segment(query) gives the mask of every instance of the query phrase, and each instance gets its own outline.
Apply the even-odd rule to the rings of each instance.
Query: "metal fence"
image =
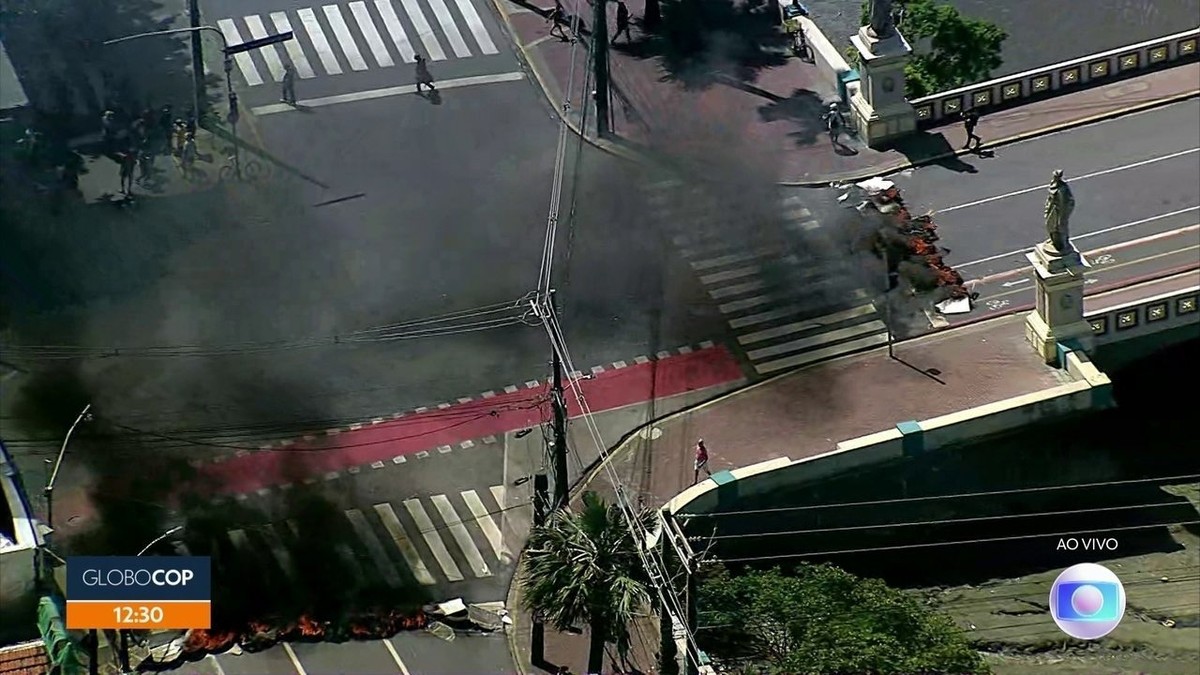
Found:
[[[916,99],[911,102],[915,109],[919,127],[935,126],[965,110],[1005,107],[1064,93],[1132,74],[1196,60],[1200,27],[1188,31],[1071,60]]]

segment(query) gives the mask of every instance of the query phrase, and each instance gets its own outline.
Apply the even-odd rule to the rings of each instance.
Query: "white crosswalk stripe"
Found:
[[[887,328],[872,302],[873,294],[862,288],[846,288],[845,278],[854,278],[836,256],[823,256],[815,253],[823,243],[822,225],[806,203],[807,195],[795,192],[778,197],[778,226],[767,232],[749,231],[737,222],[745,214],[723,203],[709,186],[692,186],[675,179],[644,184],[648,209],[681,253],[730,326],[743,353],[758,373],[764,375],[886,343]]]
[[[435,585],[436,581],[421,558],[417,550],[391,505],[386,503],[374,505],[373,508],[378,515],[393,541],[418,582],[424,585]]]
[[[314,11],[310,8],[297,9],[297,14],[312,45],[315,49],[325,71],[330,75],[337,75],[342,73],[343,71]]]
[[[455,0],[458,8],[468,23],[468,27],[483,53],[489,55],[498,54],[499,52],[486,29],[478,13],[470,0]]]
[[[431,26],[422,11],[416,0],[401,0],[402,4],[409,19],[415,28],[429,58],[435,61],[445,60],[446,56],[435,36]]]
[[[415,52],[390,0],[375,0],[375,4],[387,31],[391,37],[402,59],[407,63],[415,63]]]
[[[505,566],[513,564],[512,547],[506,538],[524,541],[533,511],[527,502],[507,504],[508,495],[504,485],[493,485],[484,490],[468,489],[452,494],[434,494],[402,500],[403,510],[389,502],[343,510],[345,527],[338,533],[344,535],[325,545],[335,557],[335,569],[326,572],[382,582],[395,589],[403,586],[405,578],[400,566],[407,567],[418,584],[429,586],[493,577],[488,558]],[[226,531],[222,539],[236,551],[241,561],[261,568],[264,574],[283,574],[290,583],[305,583],[304,575],[313,571],[298,568],[295,547],[313,536],[302,521],[291,518],[275,523],[258,523]],[[190,554],[182,542],[175,543],[176,552],[182,555]]]
[[[450,44],[457,57],[462,58],[470,56],[470,52],[444,0],[425,0],[432,9]]]
[[[284,43],[289,59],[294,67],[298,76],[303,79],[309,79],[316,76],[300,44],[298,37],[294,35],[293,39]],[[285,12],[272,12],[270,17],[278,33],[294,32],[290,22]]]
[[[338,5],[324,5],[323,10],[327,20],[351,68],[357,71],[367,70],[369,67],[361,54],[348,26],[345,21]]]
[[[470,566],[476,577],[483,578],[492,576],[491,572],[483,558],[479,549],[475,544],[462,520],[458,517],[457,513],[446,495],[433,495],[431,499],[460,549],[469,562]]]
[[[393,565],[362,512],[356,509],[349,509],[344,512],[358,538],[364,545],[384,578],[391,587],[400,587],[402,582]]]
[[[309,79],[323,75],[330,76],[396,66],[400,62],[415,63],[417,53],[423,54],[432,62],[500,54],[499,50],[475,4],[483,0],[397,0],[382,0],[342,0],[334,3],[257,15],[220,19],[218,25],[230,45],[242,44],[244,34],[254,39],[291,31],[295,37],[279,45],[270,45],[234,56],[238,69],[249,86],[257,86],[266,83],[266,72],[274,82],[282,81],[285,63],[291,62],[299,78]],[[474,45],[465,38],[467,32],[472,36]],[[317,73],[317,62],[324,73]]]
[[[268,45],[257,50],[266,63],[269,71],[276,82],[282,81],[284,73],[283,64],[276,49],[276,45]],[[252,39],[266,38],[269,34],[260,17],[256,15],[250,15],[243,18]]]
[[[464,577],[447,549],[430,517],[419,500],[410,499],[403,502],[406,509],[417,525],[418,530],[427,544],[446,577],[451,581],[462,581]]]
[[[381,67],[391,67],[395,64],[371,18],[365,2],[359,0],[349,4],[350,10],[372,53],[377,64]]]
[[[251,86],[262,84],[263,81],[255,65],[248,52],[243,52],[234,55],[234,60],[247,83]],[[235,22],[229,19],[223,19],[218,22],[218,27],[224,36],[227,44],[232,47],[239,45],[244,42]]]

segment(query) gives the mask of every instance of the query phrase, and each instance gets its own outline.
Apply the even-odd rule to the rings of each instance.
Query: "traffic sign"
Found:
[[[292,31],[291,31],[256,39],[236,45],[228,47],[224,52],[228,55],[232,55],[283,42],[293,39],[294,35]]]

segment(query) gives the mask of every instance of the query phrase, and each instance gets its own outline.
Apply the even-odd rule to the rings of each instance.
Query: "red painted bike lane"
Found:
[[[294,483],[329,473],[489,436],[496,436],[540,424],[550,416],[548,383],[543,385],[444,408],[406,415],[402,418],[328,436],[308,436],[289,445],[200,466],[193,490],[202,494],[244,494],[286,483]],[[745,377],[733,353],[719,345],[685,354],[611,370],[577,382],[589,409],[596,413],[736,381]],[[568,391],[568,412],[572,419],[581,415],[579,400]]]

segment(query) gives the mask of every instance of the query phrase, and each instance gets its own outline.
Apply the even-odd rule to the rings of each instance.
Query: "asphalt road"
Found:
[[[1046,188],[1052,169],[1063,168],[1077,204],[1070,222],[1072,241],[1094,264],[1090,274],[1096,287],[1196,263],[1200,236],[1195,227],[1200,220],[1200,101],[1192,100],[1156,110],[1072,130],[998,149],[994,157],[967,159],[979,172],[968,176],[934,165],[893,176],[914,213],[934,211],[942,245],[951,251],[946,259],[982,294],[972,314],[952,316],[951,321],[959,321],[1033,302],[1024,254],[1046,237],[1043,212]]]

